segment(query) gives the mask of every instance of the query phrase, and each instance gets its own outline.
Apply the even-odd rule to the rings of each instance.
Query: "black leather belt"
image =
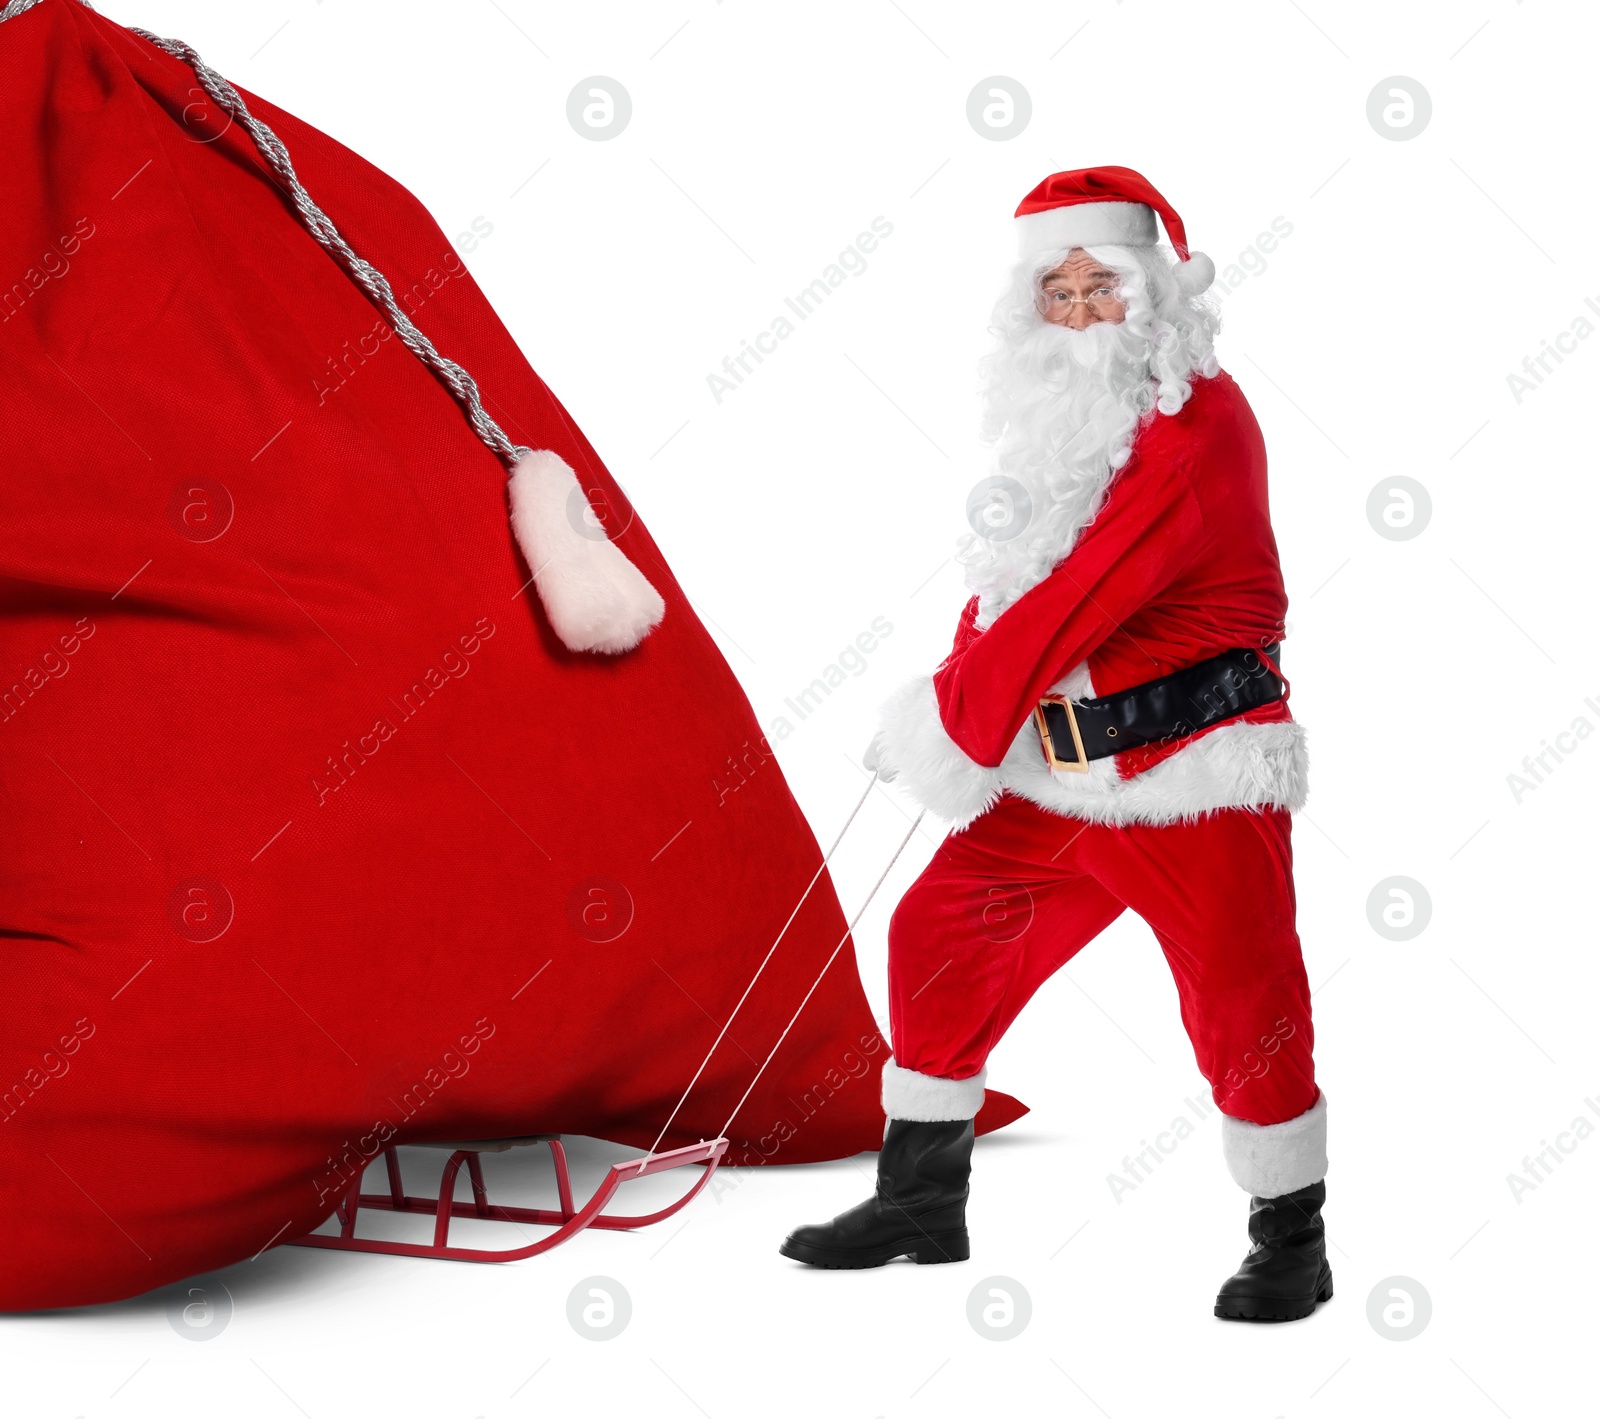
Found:
[[[1260,653],[1253,649],[1233,649],[1181,670],[1112,695],[1077,702],[1060,695],[1044,696],[1033,713],[1047,760],[1052,768],[1085,773],[1092,761],[1149,744],[1183,738],[1282,698],[1286,685],[1275,672],[1282,646],[1273,644]]]

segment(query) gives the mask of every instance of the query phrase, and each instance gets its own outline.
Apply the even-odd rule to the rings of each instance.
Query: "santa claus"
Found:
[[[946,660],[891,700],[866,764],[956,826],[894,913],[888,940],[893,1061],[884,1068],[882,1101],[887,1120],[874,1197],[832,1220],[791,1232],[782,1254],[816,1266],[861,1269],[905,1255],[922,1264],[966,1259],[970,1161],[988,1054],[1040,985],[1130,907],[1152,927],[1176,979],[1183,1021],[1222,1115],[1224,1153],[1231,1175],[1250,1195],[1250,1253],[1215,1301],[1216,1316],[1253,1322],[1300,1319],[1332,1296],[1323,1225],[1326,1105],[1313,1077],[1311,1004],[1295,924],[1290,817],[1306,796],[1306,752],[1280,663],[1286,598],[1270,519],[1264,442],[1247,402],[1212,350],[1219,320],[1203,296],[1215,268],[1188,248],[1182,220],[1147,180],[1125,167],[1055,173],[1028,194],[1015,213],[1020,256],[994,314],[998,346],[985,365],[985,415],[995,463],[968,506],[976,534],[963,550],[972,592]]]

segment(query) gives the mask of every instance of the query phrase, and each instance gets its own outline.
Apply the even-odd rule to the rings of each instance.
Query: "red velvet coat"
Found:
[[[889,709],[890,759],[930,807],[966,822],[1007,788],[1051,808],[1104,821],[1168,821],[1227,806],[1299,806],[1304,780],[1304,749],[1286,698],[1186,738],[1120,753],[1079,775],[1049,771],[1030,718],[1039,698],[1053,690],[1097,696],[1149,681],[1234,647],[1262,647],[1282,640],[1287,603],[1269,514],[1266,455],[1259,428],[1241,391],[1227,373],[1194,380],[1192,396],[1176,415],[1155,415],[1135,440],[1131,458],[1113,480],[1100,511],[1056,568],[980,632],[975,599],[964,611],[951,653],[932,676],[932,695],[910,686]]]

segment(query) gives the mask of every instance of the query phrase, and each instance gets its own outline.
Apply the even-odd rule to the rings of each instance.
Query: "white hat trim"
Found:
[[[1015,218],[1020,256],[1042,255],[1073,248],[1095,245],[1152,246],[1158,242],[1157,218],[1154,209],[1140,202],[1098,201],[1053,208]]]

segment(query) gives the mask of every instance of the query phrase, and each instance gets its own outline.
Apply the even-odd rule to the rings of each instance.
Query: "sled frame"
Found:
[[[288,1245],[479,1263],[510,1262],[547,1252],[586,1228],[629,1230],[650,1226],[679,1212],[706,1186],[729,1145],[724,1137],[612,1164],[592,1196],[581,1207],[575,1206],[565,1149],[558,1135],[538,1135],[527,1138],[449,1145],[453,1150],[445,1165],[436,1198],[416,1197],[405,1192],[398,1153],[393,1146],[382,1150],[389,1190],[375,1193],[361,1192],[366,1167],[345,1191],[334,1213],[340,1227],[337,1234],[309,1234],[291,1240]],[[502,1206],[490,1203],[481,1167],[480,1153],[540,1142],[549,1146],[555,1173],[558,1210]],[[603,1210],[624,1182],[691,1164],[703,1165],[703,1173],[682,1196],[662,1209],[643,1215],[616,1215]],[[554,1232],[528,1245],[504,1249],[469,1248],[449,1244],[450,1223],[456,1217],[553,1227]],[[355,1228],[362,1208],[393,1213],[431,1214],[436,1219],[432,1244],[357,1237]],[[472,1201],[457,1201],[454,1195],[464,1165],[471,1185]]]

